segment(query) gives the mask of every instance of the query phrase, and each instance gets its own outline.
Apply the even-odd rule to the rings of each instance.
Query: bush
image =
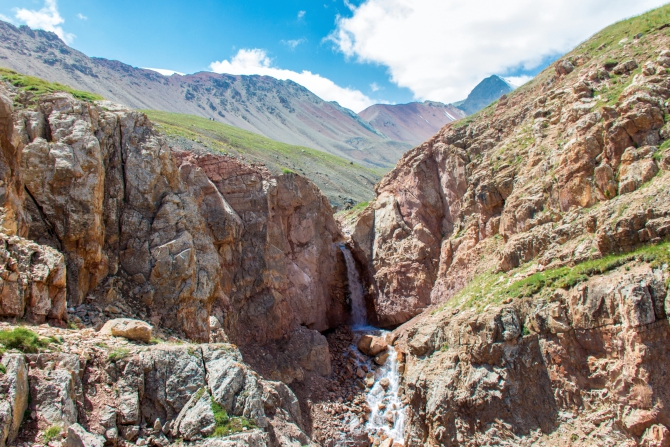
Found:
[[[52,340],[50,338],[42,339],[34,332],[25,328],[16,328],[12,330],[4,330],[0,331],[0,342],[6,349],[16,349],[24,353],[36,353],[48,346]]]

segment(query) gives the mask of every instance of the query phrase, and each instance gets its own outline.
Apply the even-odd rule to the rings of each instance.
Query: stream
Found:
[[[360,353],[357,347],[357,343],[360,337],[367,334],[383,337],[389,332],[368,325],[366,307],[364,299],[364,291],[352,253],[345,245],[340,246],[346,262],[352,313],[353,331],[355,335],[354,343],[350,349],[354,357],[362,364],[366,364],[369,370],[374,372],[374,385],[368,388],[366,402],[371,411],[364,427],[365,432],[370,435],[393,439],[394,444],[403,444],[406,416],[406,409],[399,396],[399,391],[402,377],[398,369],[397,352],[390,344],[388,350],[389,355],[384,364],[380,366],[374,364],[373,359]],[[353,420],[351,429],[358,429],[359,421]]]

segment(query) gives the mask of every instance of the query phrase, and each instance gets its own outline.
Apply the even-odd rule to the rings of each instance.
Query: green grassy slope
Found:
[[[264,164],[275,174],[282,174],[290,171],[303,175],[313,181],[329,199],[333,205],[344,205],[344,198],[350,198],[357,202],[369,201],[374,195],[373,188],[383,173],[356,164],[336,156],[310,148],[281,143],[239,128],[196,116],[149,110],[143,110],[162,133],[168,136],[174,146],[178,146],[188,150],[204,150],[237,156],[251,162]]]
[[[21,74],[9,69],[4,68],[0,68],[0,79],[8,82],[22,91],[30,92],[37,96],[48,93],[61,92],[66,92],[71,94],[77,99],[85,101],[92,101],[105,99],[103,97],[92,93],[77,90],[65,85],[57,83],[52,83],[36,77],[28,76]]]

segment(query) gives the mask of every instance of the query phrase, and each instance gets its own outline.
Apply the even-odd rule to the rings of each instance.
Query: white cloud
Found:
[[[377,103],[358,90],[338,86],[333,81],[308,71],[296,72],[275,67],[265,51],[261,49],[240,49],[236,55],[229,61],[213,62],[210,66],[213,72],[240,75],[264,75],[283,80],[291,80],[305,87],[323,99],[329,101],[336,101],[343,106],[358,112],[375,103]]]
[[[300,10],[297,15],[297,18],[300,19],[304,18],[304,17],[306,13],[306,11],[302,10]]]
[[[44,6],[39,10],[30,10],[22,8],[15,9],[15,15],[18,20],[32,28],[41,29],[53,32],[61,38],[66,43],[70,44],[76,36],[73,34],[65,32],[60,25],[64,23],[64,19],[59,14],[56,0],[45,0]]]
[[[376,82],[372,82],[374,83],[370,84],[370,89],[374,92],[376,92],[383,89],[383,87],[379,86]]]
[[[148,70],[154,71],[164,76],[171,76],[175,74],[183,76],[185,74],[177,71],[167,69],[155,68],[146,67],[142,67],[143,69]]]
[[[509,83],[515,87],[519,87],[525,84],[534,78],[533,76],[521,75],[523,76],[517,76],[505,77],[504,79]]]
[[[301,39],[287,40],[281,40],[281,43],[287,46],[292,50],[293,50],[299,45],[307,41],[307,39],[305,38],[299,38]]]
[[[388,66],[392,82],[412,90],[416,98],[450,102],[465,98],[471,89],[484,78],[492,74],[504,76],[514,75],[519,68],[532,69],[540,66],[546,57],[564,53],[602,28],[618,20],[635,15],[664,4],[668,0],[478,0],[466,1],[444,0],[365,0],[359,7],[349,5],[353,12],[350,18],[338,17],[336,29],[328,36],[341,52],[360,61]]]
[[[88,17],[82,14],[83,13],[78,13],[77,16],[80,20],[88,20]]]

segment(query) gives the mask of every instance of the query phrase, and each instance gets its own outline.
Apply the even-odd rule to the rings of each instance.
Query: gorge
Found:
[[[375,185],[375,199],[335,214],[327,197],[310,180],[296,172],[272,173],[267,167],[215,151],[194,150],[163,134],[143,112],[58,87],[48,92],[5,80],[0,82],[0,339],[0,446],[327,446],[670,446],[670,389],[667,383],[670,353],[670,6],[608,27],[561,58],[531,81],[472,116],[445,125],[434,137],[404,154],[397,165]]]

